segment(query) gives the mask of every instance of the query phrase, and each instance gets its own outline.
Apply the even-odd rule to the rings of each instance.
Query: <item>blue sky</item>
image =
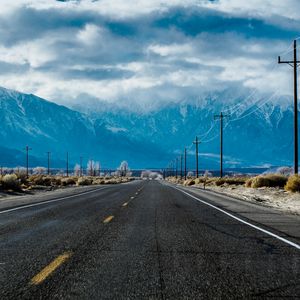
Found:
[[[188,99],[194,99],[203,93],[232,88],[238,91],[245,89],[250,90],[257,88],[259,93],[277,93],[288,96],[292,91],[292,75],[289,67],[276,65],[277,55],[281,54],[285,57],[291,57],[291,41],[300,35],[300,0],[251,0],[247,1],[235,0],[204,1],[198,0],[136,1],[106,0],[59,1],[51,0],[1,0],[0,23],[0,85],[9,88],[28,93],[33,93],[52,101],[69,105],[76,103],[89,103],[89,100],[103,101],[130,107],[137,105],[147,108],[156,107],[171,102],[178,102]]]

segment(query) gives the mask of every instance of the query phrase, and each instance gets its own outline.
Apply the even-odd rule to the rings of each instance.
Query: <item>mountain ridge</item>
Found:
[[[0,87],[0,103],[1,107],[0,118],[3,128],[0,134],[1,141],[6,148],[21,150],[28,144],[33,148],[33,153],[38,157],[45,157],[45,151],[52,151],[54,160],[60,161],[60,167],[68,150],[70,154],[70,158],[73,163],[78,162],[80,156],[84,156],[85,160],[90,159],[99,160],[104,165],[111,168],[117,166],[121,160],[125,159],[135,168],[146,168],[150,166],[165,167],[168,162],[180,154],[185,146],[189,146],[197,134],[203,143],[199,146],[200,154],[200,168],[209,169],[218,167],[219,151],[219,123],[213,120],[213,116],[221,111],[231,116],[224,120],[224,157],[225,167],[245,167],[263,165],[290,165],[292,161],[292,143],[293,111],[290,105],[281,105],[268,101],[268,97],[248,99],[246,95],[235,98],[224,104],[224,93],[216,94],[199,100],[195,104],[185,103],[178,104],[174,103],[157,110],[146,113],[138,113],[120,108],[108,109],[101,111],[94,110],[89,112],[82,109],[77,104],[77,110],[56,104],[31,94],[25,94]],[[188,164],[190,168],[194,165],[194,150],[191,146],[189,150]],[[289,102],[289,98],[284,99],[280,98],[277,102]]]

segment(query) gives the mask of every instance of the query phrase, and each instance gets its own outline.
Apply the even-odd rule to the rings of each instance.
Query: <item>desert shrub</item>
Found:
[[[51,185],[51,177],[47,177],[42,175],[32,175],[31,177],[30,175],[29,181],[34,184],[36,185],[49,186]]]
[[[246,180],[245,185],[246,187],[250,188],[252,186],[253,178],[248,178],[250,179]]]
[[[228,177],[230,178],[226,178],[226,183],[230,185],[244,185],[246,183],[247,179],[248,178],[242,177]]]
[[[267,175],[260,175],[253,178],[251,185],[252,188],[267,187],[284,187],[287,181],[287,177],[286,176],[273,174],[269,174]]]
[[[187,186],[191,186],[195,184],[195,180],[193,179],[188,179],[184,181],[184,185]]]
[[[207,177],[200,177],[195,179],[195,184],[199,184],[203,183],[207,181]]]
[[[66,178],[62,178],[61,180],[61,184],[62,186],[75,185],[76,183],[76,178],[70,177]]]
[[[51,184],[56,186],[60,186],[61,184],[62,177],[60,176],[56,176],[54,177],[50,177],[51,179]]]
[[[115,184],[120,183],[123,181],[121,179],[117,178],[112,178],[114,179],[105,180],[105,184]]]
[[[300,192],[300,176],[298,175],[294,175],[289,177],[287,182],[285,186],[285,190],[293,192]]]
[[[27,183],[27,176],[26,169],[21,167],[22,168],[17,168],[17,171],[15,173],[18,179],[20,180],[21,184],[23,184]]]
[[[1,183],[3,188],[5,189],[9,189],[17,191],[21,189],[21,182],[17,177],[15,174],[5,174],[1,179]]]
[[[216,186],[220,186],[224,184],[225,183],[225,179],[219,178],[221,179],[216,180],[215,183]]]
[[[78,177],[77,185],[81,186],[90,185],[94,182],[93,181],[91,178],[87,177],[80,177],[79,179]]]
[[[92,184],[94,185],[105,184],[105,180],[101,178],[95,178],[97,179],[93,179]]]

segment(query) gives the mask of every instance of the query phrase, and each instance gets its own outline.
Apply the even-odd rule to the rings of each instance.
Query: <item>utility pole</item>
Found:
[[[66,158],[66,175],[68,178],[69,174],[69,154],[67,151]]]
[[[198,160],[198,146],[201,142],[199,141],[197,135],[196,138],[194,142],[192,143],[196,145],[196,178],[200,177],[199,176]]]
[[[184,177],[186,181],[187,178],[187,150],[185,146],[184,151]]]
[[[31,148],[27,145],[24,150],[26,150],[26,175],[27,179],[29,175],[29,151],[33,149]]]
[[[294,57],[292,61],[281,61],[281,57],[279,55],[278,58],[278,63],[281,64],[288,64],[293,67],[294,71],[294,173],[298,175],[298,106],[297,85],[297,69],[299,65],[300,61],[297,61],[297,42],[298,41],[294,40]]]
[[[47,154],[47,174],[50,175],[50,158],[51,152],[48,151]]]
[[[80,177],[82,177],[83,170],[82,167],[82,161],[83,159],[81,155],[80,157]]]
[[[178,177],[178,159],[176,156],[176,169],[175,176],[177,180]]]
[[[215,115],[214,117],[215,121],[216,119],[220,119],[220,176],[222,179],[223,175],[223,121],[224,117],[228,117],[228,115],[224,115],[221,111],[220,115]]]
[[[181,153],[180,158],[180,176],[182,180],[183,177],[183,156]]]

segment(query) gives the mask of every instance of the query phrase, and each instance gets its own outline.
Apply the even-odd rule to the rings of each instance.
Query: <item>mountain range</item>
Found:
[[[0,141],[0,165],[5,166],[25,165],[24,146],[29,145],[32,149],[30,153],[30,165],[47,165],[46,152],[51,151],[52,167],[64,168],[66,163],[66,154],[69,153],[71,165],[77,163],[82,155],[85,162],[89,159],[100,161],[102,167],[116,168],[122,160],[128,160],[130,168],[162,168],[167,166],[170,161],[181,154],[186,145],[188,149],[188,166],[193,169],[195,153],[192,142],[197,134],[201,142],[199,146],[199,159],[200,169],[218,169],[219,153],[220,120],[214,120],[214,115],[224,112],[224,159],[225,167],[230,168],[291,165],[293,158],[293,116],[292,99],[267,95],[258,97],[249,97],[249,90],[238,96],[230,90],[204,95],[196,99],[168,104],[150,111],[136,111],[110,105],[89,105],[89,103],[78,103],[69,108],[45,100],[34,95],[0,88],[0,118],[1,122]]]

